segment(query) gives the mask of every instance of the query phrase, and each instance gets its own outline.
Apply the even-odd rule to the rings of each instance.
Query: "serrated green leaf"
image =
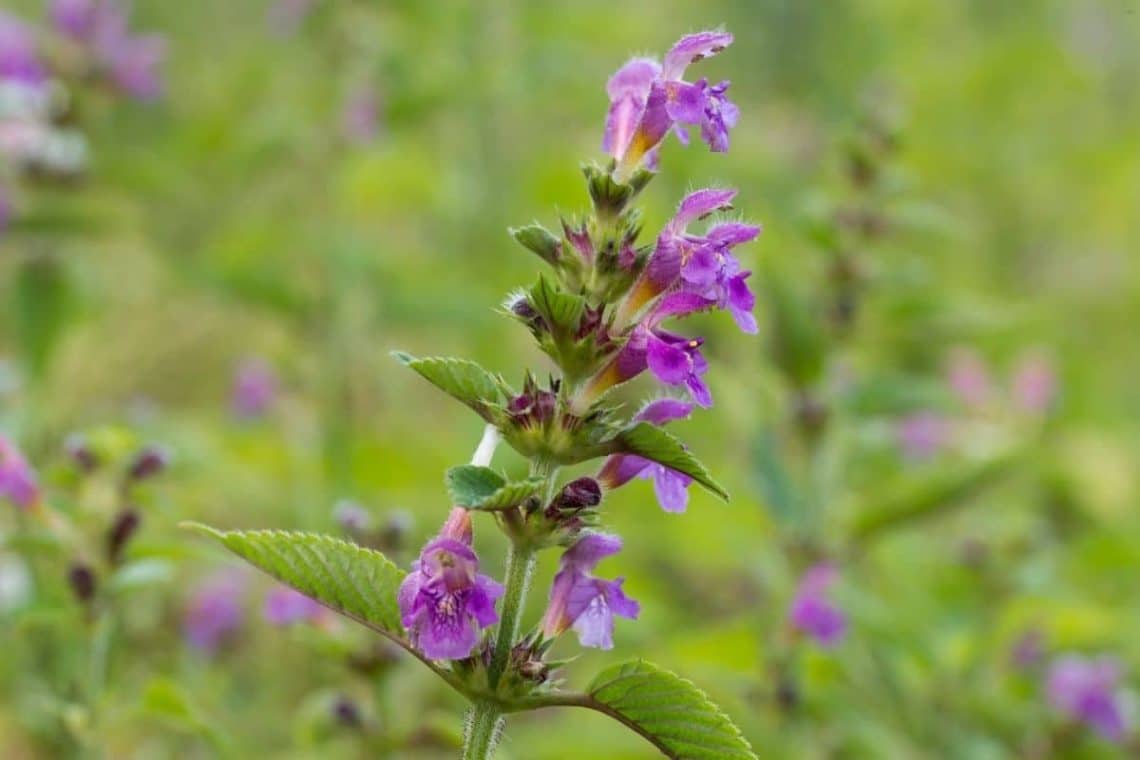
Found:
[[[405,573],[379,552],[335,538],[313,534],[268,530],[224,532],[189,522],[186,527],[216,539],[236,554],[281,582],[320,602],[326,606],[396,639],[402,639],[403,633],[397,602],[397,592]]]
[[[447,487],[454,503],[467,509],[490,510],[507,509],[518,505],[541,492],[546,483],[541,479],[528,479],[523,481],[509,482],[491,468],[469,465],[464,465],[449,469],[446,476]]]
[[[395,358],[415,371],[438,388],[470,407],[487,422],[501,423],[503,415],[498,403],[501,395],[510,392],[504,381],[473,362],[466,359],[438,357],[417,358],[402,352],[392,352]]]
[[[709,700],[706,694],[689,681],[642,660],[638,660],[611,667],[601,672],[590,685],[587,699],[581,705],[602,712],[618,720],[649,740],[666,756],[680,760],[756,760],[756,756],[740,731],[722,710]]]
[[[621,432],[614,440],[617,452],[631,454],[656,462],[687,475],[724,500],[728,500],[728,494],[712,477],[703,464],[692,455],[677,438],[661,428],[646,422],[642,422]]]

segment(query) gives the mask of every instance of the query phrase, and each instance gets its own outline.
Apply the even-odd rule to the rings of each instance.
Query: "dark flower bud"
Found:
[[[583,477],[566,484],[548,507],[548,513],[552,515],[567,512],[575,512],[596,506],[601,502],[602,492],[600,485],[596,480],[590,477]]]
[[[98,458],[89,445],[85,437],[78,434],[72,434],[67,437],[64,446],[67,454],[82,472],[89,473],[96,469],[99,464]]]
[[[372,522],[371,516],[364,507],[352,500],[345,499],[337,502],[334,508],[334,519],[344,532],[354,537],[362,535],[370,529]]]
[[[124,551],[130,540],[136,532],[141,522],[141,517],[137,510],[128,507],[119,513],[107,534],[107,554],[112,564],[120,563]]]
[[[563,218],[562,223],[564,235],[571,245],[579,254],[584,262],[591,263],[595,258],[595,248],[590,236],[588,229],[585,224],[578,224],[572,225]]]
[[[511,236],[522,245],[552,265],[557,265],[562,258],[562,241],[552,233],[537,223],[523,227],[508,229]]]
[[[549,332],[550,328],[546,321],[525,296],[520,295],[507,303],[507,308],[528,327],[533,334],[537,337]]]
[[[339,696],[334,703],[332,709],[333,716],[337,723],[347,728],[356,729],[360,728],[363,722],[359,709],[356,704],[352,700],[345,696]]]
[[[95,595],[97,584],[95,573],[90,566],[82,563],[76,563],[68,570],[68,582],[76,599],[82,603],[86,604],[91,602]]]
[[[164,448],[157,446],[148,446],[138,453],[128,473],[130,480],[135,481],[141,481],[160,473],[168,466],[170,458],[169,454]]]

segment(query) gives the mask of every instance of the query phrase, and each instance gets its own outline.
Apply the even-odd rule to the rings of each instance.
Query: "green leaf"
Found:
[[[546,482],[541,479],[528,479],[523,481],[509,482],[491,468],[472,465],[464,465],[449,469],[446,475],[447,487],[454,503],[468,509],[491,510],[499,510],[511,508],[542,492]]]
[[[740,731],[722,710],[709,700],[707,695],[690,682],[643,660],[637,660],[607,668],[594,679],[581,706],[596,710],[615,718],[650,741],[667,757],[686,760],[756,760],[756,756]]]
[[[544,317],[554,333],[565,338],[571,337],[577,332],[587,303],[583,297],[561,290],[549,282],[545,277],[540,275],[537,284],[531,288],[528,299],[533,308]]]
[[[703,464],[692,455],[677,438],[661,428],[647,422],[641,422],[636,425],[621,432],[614,440],[617,452],[633,454],[658,463],[689,476],[713,493],[726,500],[729,494],[712,477]]]
[[[216,539],[236,554],[278,580],[332,609],[402,642],[403,632],[397,602],[397,591],[405,574],[381,553],[339,539],[313,534],[268,530],[223,532],[196,523],[184,523],[185,527]]]
[[[467,405],[488,422],[501,423],[504,416],[498,402],[501,395],[512,395],[501,377],[494,375],[473,362],[466,359],[437,357],[417,358],[402,352],[393,352],[393,356],[399,361],[412,369],[441,390]]]

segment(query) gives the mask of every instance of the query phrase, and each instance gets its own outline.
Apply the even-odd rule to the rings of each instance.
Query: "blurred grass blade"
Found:
[[[853,521],[848,532],[851,541],[856,544],[868,541],[890,531],[935,515],[961,504],[999,482],[1014,470],[1020,460],[1019,451],[1011,451],[985,460],[956,467],[919,482],[908,482],[892,491],[878,492],[855,507]]]

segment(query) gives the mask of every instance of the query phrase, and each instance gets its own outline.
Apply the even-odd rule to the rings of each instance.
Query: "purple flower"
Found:
[[[983,407],[989,402],[993,394],[989,371],[983,359],[973,350],[965,348],[957,348],[951,352],[947,367],[947,383],[952,391],[966,408],[975,409]]]
[[[300,622],[315,622],[321,619],[325,613],[325,608],[313,599],[287,586],[277,584],[266,596],[263,611],[265,619],[273,625],[286,626]]]
[[[49,6],[49,14],[57,31],[66,36],[81,42],[85,42],[91,39],[95,32],[101,12],[105,12],[104,8],[110,4],[100,0],[52,0]]]
[[[40,491],[36,475],[16,445],[2,434],[0,434],[0,498],[6,498],[23,511],[32,510],[40,501]]]
[[[1116,742],[1122,741],[1127,729],[1117,686],[1120,676],[1117,663],[1109,658],[1087,659],[1074,655],[1066,655],[1052,663],[1048,676],[1046,689],[1050,704],[1057,710],[1089,726],[1105,739]]]
[[[46,81],[48,73],[40,59],[37,48],[35,33],[27,24],[7,12],[0,11],[0,80],[9,80],[29,85],[38,86]]]
[[[351,92],[345,101],[342,116],[342,131],[346,138],[351,142],[358,144],[366,144],[376,139],[379,131],[379,120],[380,102],[374,88],[370,86],[361,86]]]
[[[832,565],[824,563],[810,568],[801,578],[789,611],[789,621],[793,627],[815,639],[820,646],[827,648],[837,645],[845,636],[847,627],[846,614],[829,599],[828,590],[838,579],[838,573]]]
[[[1015,367],[1012,383],[1012,393],[1014,402],[1024,411],[1034,414],[1043,414],[1049,411],[1057,395],[1057,376],[1050,361],[1045,356],[1038,354],[1031,354],[1021,358]]]
[[[591,572],[602,559],[620,552],[622,542],[617,536],[594,533],[581,538],[561,557],[560,568],[553,581],[549,605],[543,621],[543,634],[549,638],[556,637],[572,626],[577,633],[582,646],[611,650],[613,644],[614,615],[636,620],[640,609],[639,604],[625,595],[622,589],[624,578],[608,581],[594,577]]]
[[[185,609],[183,621],[183,632],[191,646],[208,653],[216,651],[222,643],[240,630],[244,619],[243,599],[247,588],[247,579],[245,574],[239,570],[231,568],[219,571],[205,579],[193,592]]]
[[[906,458],[912,460],[928,459],[937,453],[946,443],[950,432],[948,422],[942,417],[927,410],[907,415],[898,422],[895,431],[898,444]]]
[[[739,262],[732,253],[733,247],[756,239],[761,227],[737,222],[722,222],[711,226],[703,236],[689,233],[688,228],[690,224],[717,211],[730,209],[736,190],[708,188],[693,192],[682,200],[675,215],[661,232],[644,271],[618,310],[618,321],[630,319],[658,295],[674,289],[699,295],[717,307],[728,310],[743,331],[754,334],[758,328],[752,312],[756,300],[745,282],[752,272],[742,270]]]
[[[660,506],[668,513],[681,513],[685,511],[688,501],[687,489],[693,480],[688,476],[652,461],[633,455],[613,455],[606,460],[598,475],[598,480],[609,489],[620,487],[635,477],[653,480],[655,493]],[[661,399],[649,403],[634,417],[634,421],[645,421],[657,425],[663,425],[670,421],[688,418],[694,405],[674,399]]]
[[[277,397],[278,385],[276,376],[271,366],[263,360],[256,358],[247,358],[240,363],[235,373],[231,395],[231,407],[235,415],[244,418],[254,418],[262,416],[269,411]]]
[[[470,544],[470,533],[451,528],[454,521],[450,519],[440,535],[427,544],[400,587],[398,598],[402,622],[407,629],[412,643],[430,659],[461,659],[470,656],[479,640],[479,630],[498,622],[495,601],[503,594],[503,586],[487,576],[478,574],[479,561]]]
[[[632,329],[625,344],[615,357],[587,383],[576,402],[577,404],[594,399],[607,389],[632,379],[648,368],[660,382],[672,387],[685,386],[698,404],[706,408],[712,405],[711,393],[702,378],[709,367],[700,349],[704,339],[684,337],[664,330],[658,326],[665,319],[684,316],[714,307],[715,303],[695,293],[675,292],[664,298],[643,321]]]
[[[54,0],[50,10],[52,19],[58,31],[90,49],[97,64],[121,91],[138,100],[155,100],[163,94],[163,84],[160,69],[166,58],[166,41],[159,35],[133,35],[129,32],[127,7],[119,0]]]
[[[602,148],[618,162],[619,175],[627,175],[643,161],[652,167],[656,160],[656,149],[671,129],[685,145],[689,142],[688,127],[699,127],[702,138],[714,152],[725,152],[729,145],[728,131],[736,125],[739,113],[737,108],[726,96],[728,81],[711,86],[705,78],[693,84],[682,79],[688,65],[719,52],[733,42],[733,36],[727,32],[707,31],[682,37],[666,55],[663,65],[650,58],[634,58],[621,67],[606,84],[610,102]]]

